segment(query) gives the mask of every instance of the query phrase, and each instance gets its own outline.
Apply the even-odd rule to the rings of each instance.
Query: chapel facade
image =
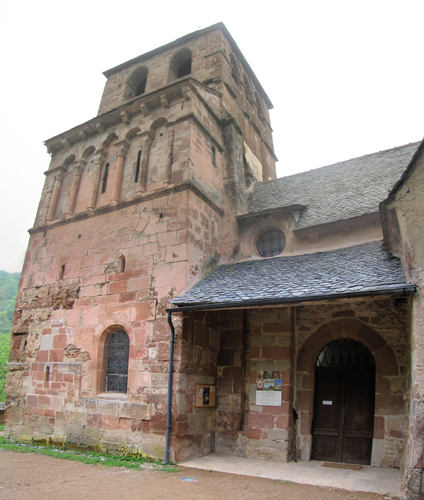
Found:
[[[45,142],[51,158],[22,273],[12,333],[7,393],[7,433],[13,440],[58,443],[102,450],[123,451],[179,461],[216,452],[279,461],[312,459],[402,468],[407,494],[417,493],[422,450],[422,341],[424,318],[421,291],[424,258],[419,229],[424,224],[418,196],[424,181],[422,147],[416,143],[277,180],[269,112],[273,104],[224,25],[220,23],[181,38],[103,73],[107,79],[97,117]]]

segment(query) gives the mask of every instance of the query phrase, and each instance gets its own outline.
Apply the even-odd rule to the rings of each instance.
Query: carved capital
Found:
[[[130,146],[130,143],[125,140],[124,140],[114,143],[114,144],[116,148],[116,152],[117,156],[121,156],[126,157],[127,154]]]
[[[142,103],[140,106],[141,114],[142,112],[143,116],[148,116],[150,112],[149,106],[145,103]]]
[[[58,169],[56,174],[54,178],[55,179],[55,183],[58,182],[62,182],[65,176],[66,171],[64,167],[63,166]]]
[[[80,159],[76,164],[74,168],[74,171],[75,175],[81,175],[87,163],[88,162],[84,159]]]
[[[99,168],[102,166],[106,158],[106,152],[103,150],[98,150],[95,154],[96,158],[95,159],[95,165]]]

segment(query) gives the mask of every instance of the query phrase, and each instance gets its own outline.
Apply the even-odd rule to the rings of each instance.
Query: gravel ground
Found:
[[[201,499],[220,500],[256,500],[260,499],[319,500],[353,499],[358,500],[382,500],[387,497],[381,495],[326,488],[216,472],[182,468],[177,473],[149,470],[134,471],[122,468],[111,468],[99,465],[91,465],[34,454],[0,450],[0,500],[30,499],[35,500],[74,500],[79,497],[88,500],[125,500],[146,499],[197,500]]]

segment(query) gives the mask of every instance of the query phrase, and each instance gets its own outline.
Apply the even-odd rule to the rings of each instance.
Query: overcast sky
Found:
[[[409,0],[328,1],[324,0],[241,2],[216,0],[212,2],[163,0],[159,2],[135,1],[24,1],[0,7],[0,39],[2,67],[0,83],[2,158],[0,191],[1,217],[0,270],[21,271],[28,238],[27,230],[32,226],[49,160],[43,141],[90,119],[96,115],[105,82],[102,72],[134,57],[198,29],[220,21],[224,22],[274,104],[271,116],[279,177],[420,140],[424,134],[423,75],[424,2]]]

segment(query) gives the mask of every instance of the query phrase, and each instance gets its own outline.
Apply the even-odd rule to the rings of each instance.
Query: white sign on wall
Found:
[[[282,402],[282,372],[276,371],[257,371],[256,384],[256,405],[267,406],[281,406]]]

